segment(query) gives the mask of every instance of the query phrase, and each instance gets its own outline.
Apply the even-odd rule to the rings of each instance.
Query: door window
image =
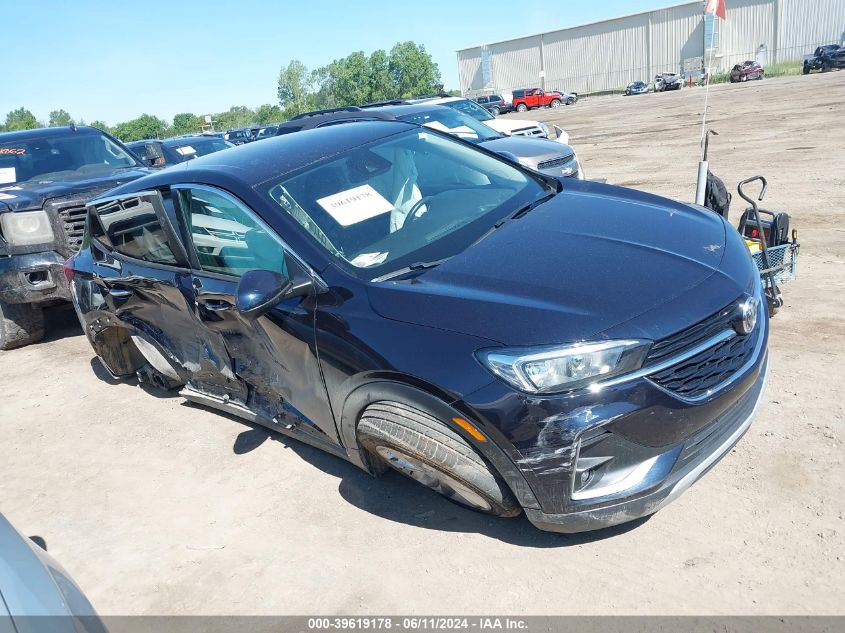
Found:
[[[284,250],[277,238],[266,229],[239,203],[227,195],[202,188],[178,188],[177,193],[188,231],[191,235],[194,252],[203,271],[236,276],[240,276],[250,270],[260,269],[273,271],[288,275]]]

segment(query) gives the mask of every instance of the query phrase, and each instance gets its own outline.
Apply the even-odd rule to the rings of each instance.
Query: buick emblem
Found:
[[[735,328],[739,334],[747,335],[754,331],[757,323],[759,308],[759,301],[754,297],[749,297],[743,302],[739,306],[740,317],[735,324]]]

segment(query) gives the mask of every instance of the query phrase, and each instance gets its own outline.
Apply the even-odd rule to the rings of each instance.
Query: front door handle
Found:
[[[116,299],[125,299],[131,297],[134,293],[130,290],[121,289],[115,288],[109,288],[108,292],[110,296]]]
[[[199,300],[198,303],[200,303],[207,309],[214,312],[220,312],[229,310],[234,306],[227,301],[223,300],[215,299],[208,299],[206,300]]]

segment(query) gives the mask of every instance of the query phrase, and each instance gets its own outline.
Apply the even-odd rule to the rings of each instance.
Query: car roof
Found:
[[[393,120],[389,121],[362,121],[344,125],[307,130],[297,133],[273,137],[259,143],[250,143],[232,148],[224,152],[212,153],[166,169],[133,182],[126,192],[169,184],[197,182],[224,186],[234,180],[246,187],[253,187],[269,179],[284,175],[335,154],[344,152],[377,140],[418,128],[411,124]],[[124,186],[114,192],[119,194]]]
[[[164,145],[170,147],[174,146],[187,145],[191,143],[202,142],[209,142],[213,140],[221,140],[217,137],[198,135],[173,137],[159,141]]]
[[[102,135],[103,131],[93,127],[87,126],[64,126],[60,127],[40,128],[35,129],[5,132],[0,132],[0,141],[4,142],[9,141],[23,141],[35,139],[54,138],[65,137],[72,133],[80,135]]]

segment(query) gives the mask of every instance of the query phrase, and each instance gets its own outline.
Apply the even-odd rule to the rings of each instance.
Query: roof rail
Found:
[[[301,113],[291,118],[291,120],[295,120],[309,117],[342,112],[360,112],[361,108],[354,106],[343,106],[341,107],[331,108],[306,112]]]
[[[411,103],[409,101],[402,99],[395,99],[391,100],[378,101],[365,104],[360,106],[361,109],[372,108],[385,106],[398,105],[408,105]]]

